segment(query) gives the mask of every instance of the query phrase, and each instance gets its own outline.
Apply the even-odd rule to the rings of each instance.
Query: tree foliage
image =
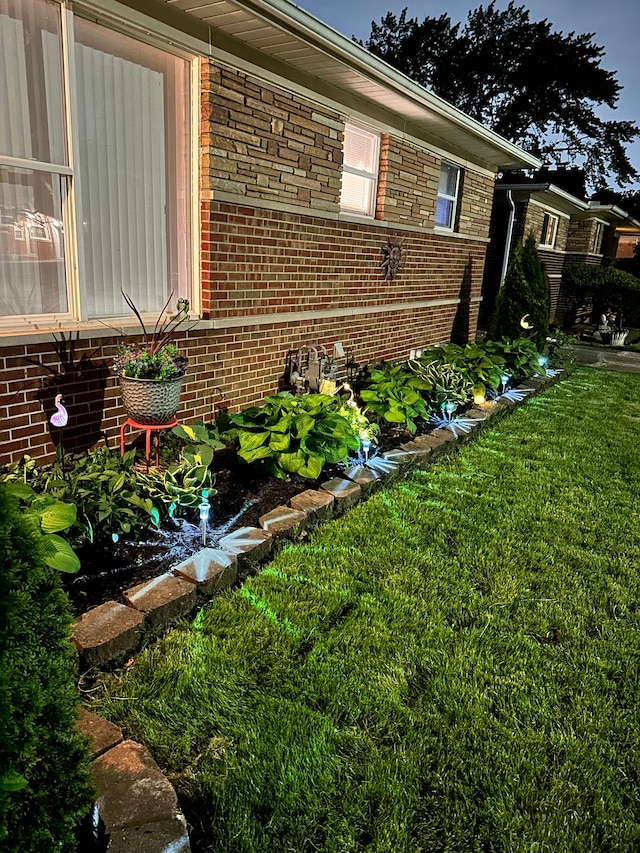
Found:
[[[446,13],[437,18],[408,18],[406,7],[398,17],[389,11],[378,24],[373,22],[370,36],[364,47],[480,122],[549,163],[582,165],[592,187],[606,185],[609,174],[621,185],[640,177],[628,158],[626,148],[640,133],[635,122],[606,120],[598,114],[597,107],[615,108],[621,88],[613,72],[601,68],[604,49],[593,42],[594,33],[579,34],[556,31],[548,20],[531,21],[527,9],[512,2],[501,12],[492,2],[469,12],[466,25],[454,24]]]

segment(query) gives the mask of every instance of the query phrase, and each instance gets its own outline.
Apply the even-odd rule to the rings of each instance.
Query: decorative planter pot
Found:
[[[120,376],[120,383],[122,403],[129,417],[138,423],[147,424],[159,424],[166,423],[174,418],[179,405],[180,392],[184,376],[177,377],[168,380],[144,379]]]

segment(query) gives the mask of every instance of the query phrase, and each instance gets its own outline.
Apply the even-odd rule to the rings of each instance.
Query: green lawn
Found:
[[[191,625],[183,625],[142,654],[127,674],[108,679],[96,709],[146,743],[177,787],[194,829],[195,850],[289,852],[408,851],[555,853],[640,851],[640,579],[639,461],[640,376],[580,370],[462,448],[462,452],[379,493],[302,544],[291,545],[246,586],[213,601]]]

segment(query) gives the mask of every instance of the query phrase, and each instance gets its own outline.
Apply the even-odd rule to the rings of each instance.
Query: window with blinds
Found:
[[[0,0],[0,314],[6,318],[39,315],[85,319],[129,315],[120,290],[128,292],[142,312],[158,312],[169,296],[191,298],[191,171],[190,62],[75,15],[63,4],[49,0]]]
[[[554,248],[556,239],[559,217],[546,212],[544,214],[541,233],[540,246],[547,248]]]
[[[368,130],[346,123],[344,135],[343,167],[340,206],[341,212],[370,217],[374,217],[375,212],[379,154],[379,135]]]
[[[455,226],[456,212],[458,200],[460,169],[450,164],[442,163],[441,167],[436,204],[435,221],[436,226],[448,229],[453,230]]]

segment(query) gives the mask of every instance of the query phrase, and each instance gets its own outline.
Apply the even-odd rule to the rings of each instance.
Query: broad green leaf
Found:
[[[291,428],[293,417],[289,414],[285,414],[279,419],[277,423],[269,427],[269,431],[277,433],[288,433]]]
[[[269,443],[269,448],[275,452],[285,451],[289,449],[290,445],[290,434],[273,433],[270,438]]]
[[[112,489],[113,492],[116,492],[120,490],[124,484],[126,479],[126,475],[123,471],[114,483]]]
[[[306,461],[305,454],[299,450],[298,451],[289,453],[280,453],[277,458],[278,463],[283,470],[288,473],[298,473],[300,469],[305,465]]]
[[[267,458],[274,455],[273,451],[267,446],[259,446],[252,450],[246,450],[242,449],[238,451],[237,456],[245,461],[249,463],[256,461],[263,458]]]
[[[43,533],[54,533],[58,531],[66,529],[75,523],[77,515],[75,505],[57,502],[48,507],[40,514],[41,526]]]
[[[312,430],[318,423],[314,418],[307,414],[300,414],[295,417],[292,430],[297,438],[301,438]]]
[[[241,431],[239,434],[239,439],[241,451],[244,454],[255,450],[268,442],[270,436],[270,432],[259,432],[255,433],[247,431]]]
[[[43,537],[43,557],[47,565],[60,571],[70,573],[74,573],[78,571],[80,567],[80,561],[67,541],[55,534],[51,534]]]
[[[5,484],[5,489],[6,493],[17,498],[25,499],[29,499],[33,497],[35,493],[33,489],[26,484],[18,482],[9,482]]]
[[[323,467],[324,461],[321,456],[309,455],[307,458],[306,464],[302,466],[298,469],[298,474],[306,478],[315,480],[320,476]]]
[[[16,792],[22,790],[27,786],[28,782],[22,775],[15,771],[10,770],[0,775],[0,791],[11,792]]]

